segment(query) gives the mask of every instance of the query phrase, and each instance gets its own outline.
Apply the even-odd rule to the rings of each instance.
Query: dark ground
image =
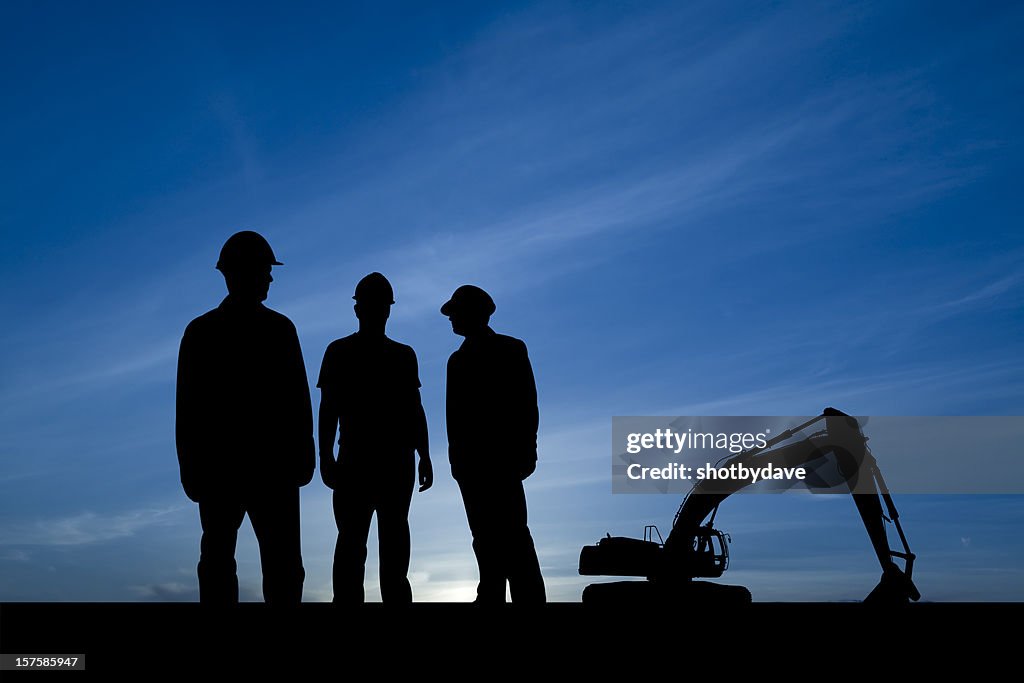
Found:
[[[555,666],[576,674],[574,678],[605,680],[620,669],[641,680],[660,671],[680,680],[699,670],[726,675],[742,670],[817,675],[850,672],[870,665],[886,681],[897,671],[946,671],[946,667],[969,667],[979,673],[1019,656],[1024,603],[925,603],[896,608],[875,608],[855,603],[763,603],[719,609],[674,607],[597,609],[576,604],[550,604],[541,610],[506,609],[482,610],[468,604],[417,604],[402,611],[375,605],[345,611],[328,604],[305,604],[293,609],[273,609],[261,604],[244,604],[229,611],[213,611],[195,604],[123,603],[1,603],[0,608],[0,654],[85,654],[87,672],[198,674],[207,671],[290,669],[323,672],[353,665],[371,666],[359,679],[405,671],[426,671],[445,676],[506,680],[509,675]]]

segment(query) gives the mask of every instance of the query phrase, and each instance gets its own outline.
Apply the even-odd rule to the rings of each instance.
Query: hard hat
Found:
[[[372,272],[364,277],[357,283],[354,294],[352,298],[358,301],[373,303],[378,303],[385,302],[389,304],[395,304],[394,295],[392,286],[385,276],[378,272]]]
[[[223,245],[216,268],[222,271],[240,267],[244,268],[271,265],[284,265],[277,260],[267,240],[261,235],[253,231],[242,231],[234,234]]]
[[[490,295],[482,289],[473,285],[462,285],[455,290],[452,296],[440,309],[442,314],[447,316],[457,312],[489,316],[494,313],[496,307]]]

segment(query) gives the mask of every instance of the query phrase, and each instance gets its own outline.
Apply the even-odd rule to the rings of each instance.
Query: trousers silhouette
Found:
[[[333,571],[334,599],[335,603],[356,604],[364,602],[364,582],[368,535],[373,514],[377,515],[379,551],[379,570],[381,597],[385,604],[412,603],[412,590],[407,577],[410,561],[410,531],[408,518],[415,481],[414,452],[399,453],[339,465],[338,479],[333,496],[334,511],[338,532]]]
[[[246,514],[248,514],[259,545],[262,566],[264,599],[268,604],[300,603],[305,573],[302,565],[299,530],[299,489],[294,487],[287,487],[280,491],[256,493],[230,498],[225,496],[201,500],[199,506],[202,534],[198,577],[201,602],[211,604],[231,604],[239,602],[239,594],[235,555],[238,531]]]
[[[473,549],[476,556],[479,570],[477,603],[505,603],[505,587],[507,580],[513,603],[545,603],[545,589],[538,558],[527,522],[527,504],[523,485],[520,479],[506,476],[495,476],[480,480],[475,477],[463,477],[458,479],[473,540]]]

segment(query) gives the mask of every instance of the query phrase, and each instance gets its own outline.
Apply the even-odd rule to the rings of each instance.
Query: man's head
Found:
[[[463,285],[456,289],[452,296],[440,309],[441,313],[449,318],[454,333],[461,336],[471,336],[481,333],[486,329],[490,317],[496,309],[493,300],[487,292],[475,285]]]
[[[223,246],[216,267],[224,276],[229,293],[235,300],[258,303],[267,299],[270,284],[273,280],[270,272],[273,265],[282,265],[276,258],[268,242],[258,233],[251,231],[242,231],[230,236]]]
[[[355,301],[354,310],[357,317],[363,325],[383,326],[390,314],[391,305],[394,304],[394,294],[392,286],[385,276],[378,272],[373,272],[361,279],[357,285],[353,297]]]

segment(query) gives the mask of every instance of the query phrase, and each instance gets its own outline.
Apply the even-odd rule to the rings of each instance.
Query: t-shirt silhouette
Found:
[[[326,391],[333,401],[340,417],[339,434],[339,463],[346,463],[384,453],[410,453],[416,446],[416,431],[419,419],[419,381],[416,355],[411,347],[385,337],[363,335],[357,332],[331,343],[325,352],[316,387]]]

